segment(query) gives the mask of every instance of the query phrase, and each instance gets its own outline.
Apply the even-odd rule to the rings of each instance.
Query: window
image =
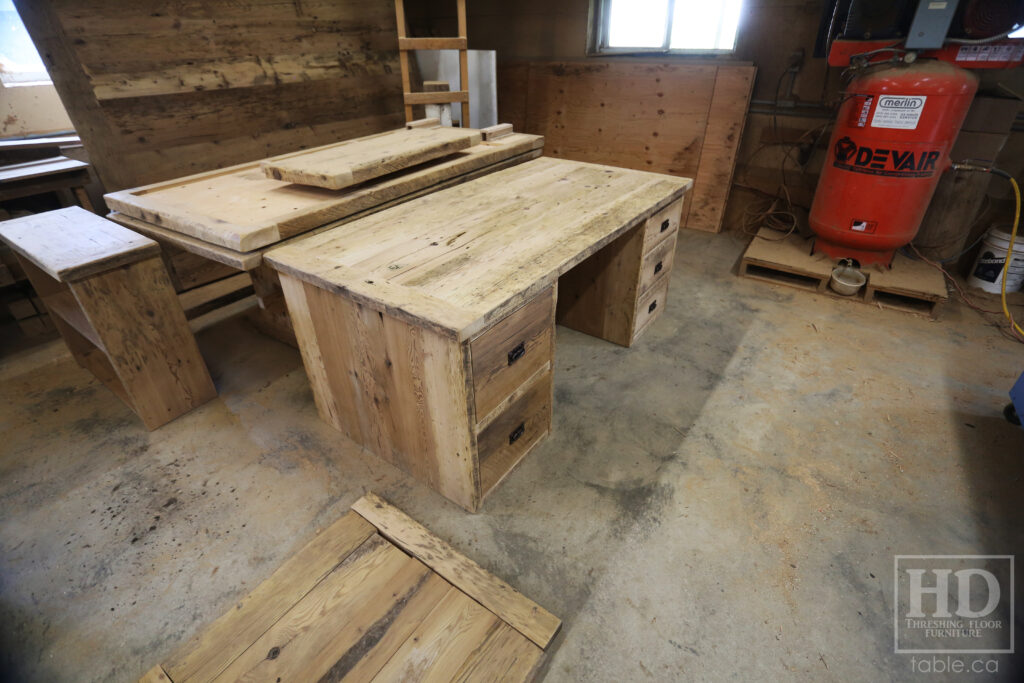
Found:
[[[591,52],[608,53],[634,53],[657,52],[686,53],[727,53],[734,51],[743,0],[724,0],[717,2],[710,0],[592,0]]]
[[[5,85],[48,83],[50,79],[45,67],[11,0],[0,0],[0,81]]]

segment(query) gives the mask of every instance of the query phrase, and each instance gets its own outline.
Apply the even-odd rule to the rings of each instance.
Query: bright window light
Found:
[[[657,48],[662,46],[665,40],[668,14],[668,0],[612,0],[610,5],[608,45],[612,47],[635,48]]]
[[[46,82],[50,80],[44,65],[11,0],[0,0],[0,81],[6,84],[13,84],[35,82]]]
[[[1024,26],[1021,26],[1011,33],[1009,34],[1008,38],[1024,38]]]
[[[734,50],[743,0],[675,0],[670,13],[668,0],[604,0],[606,39],[600,47],[621,51],[629,49],[675,51],[719,52]]]

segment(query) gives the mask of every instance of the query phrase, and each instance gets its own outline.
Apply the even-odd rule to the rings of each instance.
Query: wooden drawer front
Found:
[[[664,208],[647,219],[644,242],[644,253],[648,252],[662,240],[675,233],[680,223],[683,200],[680,199]]]
[[[638,292],[640,297],[663,278],[667,276],[673,265],[676,240],[674,236],[663,241],[643,257]]]
[[[520,398],[516,400],[477,435],[477,448],[480,466],[481,492],[485,493],[502,479],[518,462],[528,450],[549,432],[551,420],[552,373],[549,371],[533,383]]]
[[[476,416],[479,422],[552,358],[554,315],[553,290],[547,290],[494,325],[471,342],[471,356]]]
[[[634,320],[634,338],[663,311],[669,283],[669,278],[662,278],[650,291],[641,297],[636,310]]]

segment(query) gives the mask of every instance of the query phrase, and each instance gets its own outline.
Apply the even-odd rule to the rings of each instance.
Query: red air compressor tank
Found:
[[[810,226],[817,236],[814,249],[834,259],[854,258],[862,265],[877,264],[889,265],[896,249],[909,243],[916,234],[943,171],[950,166],[949,154],[979,84],[976,75],[948,63],[928,60],[900,66],[870,67],[848,83],[810,212]]]

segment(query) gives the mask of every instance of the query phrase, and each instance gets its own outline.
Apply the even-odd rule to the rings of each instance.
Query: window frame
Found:
[[[739,28],[742,24],[742,13],[732,49],[708,48],[670,48],[675,0],[668,0],[665,36],[661,47],[611,47],[607,43],[609,33],[610,7],[612,0],[590,0],[588,19],[588,31],[587,54],[591,56],[626,55],[645,55],[714,56],[735,54],[739,35]]]

